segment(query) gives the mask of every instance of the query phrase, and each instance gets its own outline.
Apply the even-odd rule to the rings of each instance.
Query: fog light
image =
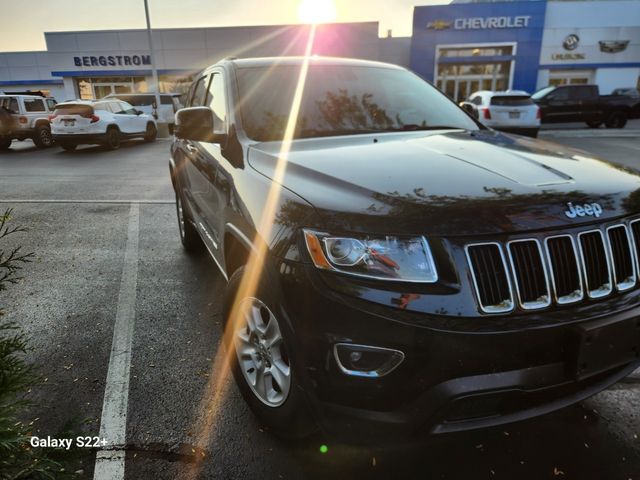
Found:
[[[404,353],[399,350],[363,345],[344,343],[339,343],[334,345],[334,356],[341,371],[346,375],[375,378],[381,377],[387,375],[400,365],[404,359]]]

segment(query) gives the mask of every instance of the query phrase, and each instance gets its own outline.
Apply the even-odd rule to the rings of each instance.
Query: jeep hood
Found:
[[[487,131],[471,132],[453,131],[394,133],[296,140],[292,141],[282,185],[311,203],[319,213],[323,228],[374,233],[421,233],[433,235],[468,235],[513,232],[580,225],[640,212],[640,178],[638,174],[594,157],[587,153],[548,142]],[[250,147],[248,164],[260,173],[273,179],[282,144],[278,142],[265,142]],[[578,206],[595,204],[602,208],[576,209],[584,215],[571,215]]]

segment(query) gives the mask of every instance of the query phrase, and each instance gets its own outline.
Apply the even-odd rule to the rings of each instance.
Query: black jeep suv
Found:
[[[450,432],[496,425],[542,414],[589,397],[640,367],[640,324],[638,268],[640,240],[640,176],[579,151],[542,141],[500,133],[483,127],[432,86],[403,68],[374,62],[312,57],[306,58],[226,59],[206,69],[191,86],[187,108],[178,111],[170,164],[182,243],[189,252],[205,247],[228,281],[224,298],[226,352],[241,392],[259,419],[278,433],[299,436],[320,427],[368,434]]]

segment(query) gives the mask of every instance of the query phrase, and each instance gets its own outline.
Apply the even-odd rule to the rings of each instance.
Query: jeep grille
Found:
[[[465,248],[473,285],[482,313],[504,313],[514,310],[516,303],[523,310],[540,309],[554,304],[563,305],[581,301],[587,296],[593,299],[605,297],[615,290],[621,292],[633,288],[637,284],[638,259],[640,255],[640,219],[628,224],[617,224],[604,229],[592,229],[571,235],[567,234],[536,238],[516,239],[502,244],[497,242],[468,244]]]

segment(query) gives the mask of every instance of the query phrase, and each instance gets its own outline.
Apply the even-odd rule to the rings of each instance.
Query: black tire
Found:
[[[76,150],[77,146],[77,144],[69,143],[60,143],[60,147],[65,150],[68,151],[72,151]]]
[[[204,246],[198,233],[191,220],[190,215],[186,208],[180,194],[176,190],[176,209],[179,231],[180,239],[184,249],[190,253],[198,253],[202,252]]]
[[[606,118],[605,124],[607,128],[624,128],[627,122],[627,116],[625,112],[621,111],[614,111]]]
[[[602,124],[604,122],[600,121],[587,121],[586,123],[589,128],[599,128]]]
[[[146,129],[144,139],[145,142],[152,142],[156,140],[157,136],[157,129],[155,125],[155,124],[151,123],[148,123]]]
[[[0,137],[0,151],[9,149],[10,146],[12,142],[12,139],[7,137]]]
[[[36,131],[32,139],[37,148],[50,148],[53,144],[53,139],[49,125],[39,125],[36,127]]]
[[[276,435],[286,439],[299,439],[307,437],[314,433],[318,428],[311,415],[306,397],[302,389],[301,374],[302,369],[300,364],[293,332],[279,303],[273,288],[269,288],[269,282],[263,273],[254,293],[245,299],[237,299],[240,305],[243,301],[253,302],[258,300],[277,321],[282,338],[279,349],[284,349],[286,356],[280,357],[288,363],[290,374],[290,385],[288,393],[282,404],[275,406],[267,405],[253,390],[241,369],[236,348],[236,332],[244,331],[244,326],[229,317],[246,268],[240,266],[229,279],[223,298],[223,314],[225,329],[225,347],[229,356],[233,376],[243,397],[258,420]],[[238,318],[244,318],[241,313]]]
[[[106,134],[105,147],[110,150],[115,150],[120,148],[121,143],[120,132],[117,127],[110,126],[107,130]]]

